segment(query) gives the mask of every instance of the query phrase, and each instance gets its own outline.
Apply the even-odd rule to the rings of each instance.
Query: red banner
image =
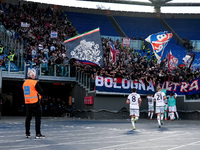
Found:
[[[168,59],[168,69],[169,71],[173,71],[177,66],[178,62],[178,59],[171,54],[169,52]]]
[[[130,38],[125,37],[127,38],[125,38],[124,36],[123,41],[123,47],[130,47]]]
[[[93,105],[93,96],[85,96],[84,100],[84,104],[89,105]]]

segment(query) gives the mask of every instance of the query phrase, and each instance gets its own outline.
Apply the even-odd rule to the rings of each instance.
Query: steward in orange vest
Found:
[[[42,111],[40,103],[41,97],[42,94],[43,96],[43,91],[39,84],[35,79],[35,75],[33,71],[31,69],[28,73],[28,79],[26,79],[23,85],[24,96],[25,100],[26,108],[26,118],[25,125],[26,131],[25,133],[27,138],[30,138],[30,126],[33,112],[35,115],[35,119],[36,137],[34,138],[44,138],[45,136],[41,134],[40,128],[41,122],[41,113]]]
[[[37,103],[39,99],[39,95],[41,97],[37,90],[36,91],[36,86],[38,82],[35,80],[31,79],[27,79],[24,83],[23,85],[24,95],[25,100],[25,104],[30,104]]]

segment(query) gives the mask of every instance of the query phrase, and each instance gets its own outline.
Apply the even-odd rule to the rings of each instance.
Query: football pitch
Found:
[[[158,128],[158,124],[156,118],[152,120],[143,119],[139,119],[136,125],[136,130],[133,132],[130,119],[111,120],[95,120],[89,119],[67,118],[43,117],[42,119],[41,132],[47,137],[44,139],[35,139],[35,121],[34,116],[31,123],[31,138],[27,139],[25,136],[25,125],[24,123],[25,117],[2,117],[0,121],[0,149],[3,150],[200,150],[200,120],[186,120],[164,121],[164,125],[160,128]]]

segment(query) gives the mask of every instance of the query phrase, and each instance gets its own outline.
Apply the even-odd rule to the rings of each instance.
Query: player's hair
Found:
[[[135,87],[134,89],[133,87],[132,92],[136,92],[137,91]]]
[[[157,91],[161,90],[161,87],[159,86],[157,86]]]
[[[33,78],[33,76],[35,76],[34,72],[31,70],[29,70],[27,75],[29,78]]]

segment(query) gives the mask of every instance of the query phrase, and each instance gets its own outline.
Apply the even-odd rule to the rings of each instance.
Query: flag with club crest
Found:
[[[101,39],[100,33],[100,29],[98,28],[93,30],[92,30],[83,34],[79,35],[76,36],[64,41],[64,42],[66,45],[66,47],[67,55],[69,59],[74,58],[80,60],[88,61],[92,62],[101,66],[103,65],[103,55]]]
[[[165,32],[161,32],[149,35],[145,40],[151,44],[153,51],[155,55],[158,60],[159,62],[160,60],[161,59],[164,52],[164,50],[168,43],[172,37],[173,36],[172,32],[168,31],[163,31]]]

